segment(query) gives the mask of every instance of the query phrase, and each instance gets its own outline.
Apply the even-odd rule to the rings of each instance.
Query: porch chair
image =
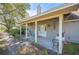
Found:
[[[53,39],[52,42],[53,43],[52,46],[53,48],[57,48],[58,50],[59,43],[58,45],[58,40],[57,39]]]

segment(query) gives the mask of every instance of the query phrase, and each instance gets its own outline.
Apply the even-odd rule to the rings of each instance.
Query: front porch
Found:
[[[38,43],[43,46],[47,48],[57,52],[58,54],[62,54],[63,46],[63,38],[62,34],[64,31],[63,32],[63,27],[64,15],[72,12],[73,11],[77,10],[78,9],[78,5],[74,4],[70,4],[70,5],[64,7],[54,10],[49,11],[49,12],[38,15],[35,16],[27,19],[27,21],[23,21],[22,24],[26,25],[26,36],[25,34],[26,41],[28,38],[28,40],[33,42]],[[56,43],[55,41],[56,44],[55,45],[56,45],[54,49],[54,41],[55,39]],[[56,36],[58,35],[58,39],[56,40]]]
[[[58,21],[59,17],[55,17],[57,18],[54,18],[42,21],[38,21],[37,23],[33,22],[32,23],[28,23],[26,29],[27,29],[26,32],[26,41],[28,38],[28,42],[29,41],[40,44],[42,46],[53,51],[57,52],[58,54],[59,50],[59,42],[58,44],[59,40],[56,39],[56,35],[59,33],[60,33],[60,30],[62,34],[63,31],[62,32],[60,28],[59,30],[60,26],[61,26],[62,29],[62,24],[59,24],[59,20]],[[60,20],[62,23],[63,21]],[[64,15],[60,15],[62,16]],[[60,18],[61,20],[61,17]],[[62,18],[63,18],[64,17],[62,17]],[[36,25],[37,25],[37,26],[36,27]],[[44,28],[41,28],[42,27]],[[62,39],[62,38],[61,37],[61,39]],[[55,41],[56,41],[56,42],[55,43]],[[62,46],[62,48],[63,48],[63,47]],[[60,35],[61,35],[61,34],[60,34]]]

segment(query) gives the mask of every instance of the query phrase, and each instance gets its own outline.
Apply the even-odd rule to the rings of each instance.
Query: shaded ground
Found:
[[[1,39],[5,39],[6,43],[3,44],[5,44],[5,48],[0,48],[0,54],[14,55],[18,55],[16,54],[20,55],[18,54],[23,55],[42,55],[53,54],[55,53],[51,53],[51,51],[37,44],[33,44],[29,42],[25,41],[27,42],[16,42],[15,38],[11,36],[8,35],[8,33],[1,33],[0,36],[1,34]],[[1,44],[0,43],[0,45],[1,45]]]
[[[5,45],[6,48],[4,49],[1,48],[2,50],[1,50],[1,54],[17,55],[18,54],[19,55],[20,54],[20,55],[47,55],[47,54],[56,54],[51,51],[37,44],[34,44],[26,41],[26,42],[23,41],[23,42],[20,42],[18,41],[17,43],[16,39],[13,37],[12,36],[9,36],[9,34],[8,33],[1,33],[0,35],[1,35],[1,38],[3,39],[3,38],[5,38],[6,43],[5,43],[6,45]],[[6,52],[6,53],[3,53]],[[2,50],[3,50],[3,51]]]
[[[36,43],[35,44],[25,41],[27,42],[16,42],[16,41],[12,36],[8,37],[8,34],[0,34],[0,37],[1,35],[0,41],[3,41],[1,39],[2,38],[6,40],[6,41],[5,45],[6,43],[5,47],[1,48],[2,44],[1,46],[2,43],[0,43],[0,54],[3,55],[56,55],[58,54],[54,52],[43,47]],[[64,45],[63,51],[63,55],[79,55],[79,44],[75,43],[71,43],[69,42],[68,44]],[[2,37],[2,35],[3,35],[3,36]],[[4,46],[4,45],[3,44],[3,46]]]
[[[7,55],[8,53],[8,49],[6,48],[0,48],[0,55]]]

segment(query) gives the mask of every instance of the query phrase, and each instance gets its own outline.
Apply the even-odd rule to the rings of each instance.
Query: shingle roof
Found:
[[[52,13],[59,10],[72,6],[77,5],[75,4],[70,3],[68,4],[67,2],[66,4],[60,5],[59,6],[49,10],[42,13],[41,14],[30,17],[27,19],[26,19],[23,21],[22,22],[34,19],[35,18],[40,17],[47,14],[52,12]]]

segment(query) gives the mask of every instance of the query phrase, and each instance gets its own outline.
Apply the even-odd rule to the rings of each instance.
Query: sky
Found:
[[[61,3],[40,3],[42,10],[42,11],[46,11],[57,6],[61,5]],[[31,7],[30,11],[29,9],[28,12],[31,17],[32,16],[36,15],[37,13],[37,7],[38,3],[30,3]]]

